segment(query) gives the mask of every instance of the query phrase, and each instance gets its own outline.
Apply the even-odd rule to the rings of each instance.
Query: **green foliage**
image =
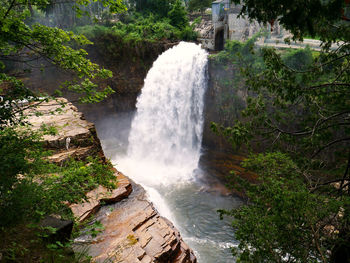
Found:
[[[169,11],[171,10],[171,5],[176,1],[174,0],[131,0],[130,2],[133,9],[134,7],[135,11],[143,14],[148,15],[151,13],[158,17],[163,18],[167,16]]]
[[[94,238],[100,233],[104,230],[104,228],[103,224],[99,221],[93,220],[91,223],[87,224],[84,228],[84,234],[90,235]]]
[[[242,0],[244,1],[235,0],[231,1],[237,4],[242,4],[241,14],[248,14],[251,19],[259,20],[259,22],[266,23],[273,21],[278,21],[285,29],[290,31],[296,39],[306,36],[319,36],[321,40],[326,42],[331,41],[336,41],[345,37],[349,39],[349,31],[347,23],[340,22],[342,10],[345,6],[346,1],[342,0],[324,1],[310,1],[298,0],[294,1],[284,0]]]
[[[17,176],[18,174],[22,174],[28,171],[37,170],[35,169],[37,162],[42,162],[36,157],[41,154],[36,150],[40,147],[40,143],[37,140],[38,135],[34,134],[29,138],[29,131],[23,131],[17,132],[13,129],[6,129],[0,130],[0,174],[2,175],[0,181],[1,185],[1,189],[0,194],[5,195],[10,191],[12,187],[18,179]],[[26,160],[29,158],[35,160],[31,163]],[[0,200],[4,200],[3,196]]]
[[[0,172],[2,176],[0,182],[0,233],[2,237],[0,244],[0,252],[5,260],[10,260],[18,262],[32,262],[36,256],[42,258],[43,262],[78,262],[80,261],[66,251],[70,244],[63,244],[59,242],[47,243],[44,239],[48,237],[48,231],[52,233],[57,230],[53,228],[40,228],[37,223],[45,217],[52,214],[62,216],[62,218],[75,220],[67,204],[81,202],[86,199],[86,192],[101,185],[111,189],[116,187],[116,178],[111,169],[111,164],[105,164],[98,158],[89,157],[84,161],[77,161],[71,160],[62,167],[48,162],[45,157],[49,156],[51,153],[43,150],[41,141],[41,134],[35,133],[23,128],[19,129],[5,128],[0,131]],[[102,227],[97,225],[91,234],[96,234]],[[50,133],[50,128],[42,127],[45,131]]]
[[[44,10],[50,4],[46,0],[22,1],[15,1],[5,0],[0,7],[0,17],[2,17],[0,24],[0,84],[5,86],[4,92],[1,94],[3,98],[0,103],[0,108],[1,126],[5,125],[7,121],[14,123],[21,121],[21,118],[17,118],[19,109],[16,105],[19,100],[39,101],[40,96],[27,90],[18,78],[11,76],[6,69],[5,65],[12,61],[24,63],[25,71],[30,71],[32,61],[40,59],[45,59],[50,63],[75,74],[75,78],[71,81],[64,83],[60,86],[81,94],[81,102],[98,102],[114,91],[110,88],[98,89],[98,85],[93,83],[94,80],[101,78],[107,78],[112,76],[111,71],[104,69],[87,59],[87,52],[82,49],[73,47],[91,44],[83,35],[76,35],[69,31],[65,31],[56,27],[49,27],[39,23],[33,23],[33,17],[37,12],[33,10]],[[125,9],[120,0],[113,0],[107,1],[103,0],[99,1],[112,12],[118,12]],[[91,1],[86,0],[81,1],[76,1],[75,9],[78,13],[82,11],[81,6],[87,6]]]
[[[41,138],[42,134],[32,132],[25,127],[25,109],[34,108],[39,104],[51,98],[48,94],[40,94],[30,91],[23,83],[19,77],[30,72],[32,67],[37,67],[40,62],[42,72],[47,65],[58,67],[65,71],[72,73],[72,80],[62,83],[60,87],[81,94],[80,101],[86,103],[99,102],[114,91],[109,87],[101,89],[95,84],[98,80],[111,77],[112,73],[87,59],[87,52],[79,47],[92,44],[86,37],[55,27],[46,26],[52,22],[48,17],[48,9],[58,3],[54,1],[38,0],[29,1],[23,0],[6,0],[1,2],[0,11],[0,159],[0,236],[0,250],[1,260],[17,262],[32,262],[36,260],[43,262],[76,262],[72,256],[66,257],[60,253],[52,253],[46,257],[48,250],[62,250],[64,245],[59,242],[43,246],[42,235],[32,236],[37,233],[37,224],[34,231],[29,226],[50,214],[60,215],[64,218],[72,218],[71,213],[66,204],[70,202],[81,202],[86,198],[85,193],[98,185],[103,185],[109,188],[114,188],[116,183],[110,164],[104,164],[101,160],[90,158],[83,162],[71,161],[62,167],[49,163],[46,158],[50,153],[42,148]],[[99,2],[112,13],[125,11],[125,7],[120,0],[100,0]],[[78,17],[85,13],[84,9],[93,1],[87,0],[79,0],[71,3]],[[52,126],[43,126],[41,128],[43,134],[56,135],[58,130]],[[43,249],[38,253],[40,258],[29,257],[37,249]],[[72,18],[68,12],[65,19]],[[16,63],[20,63],[21,68],[16,68]]]
[[[154,41],[168,39],[176,39],[178,35],[178,31],[171,25],[167,19],[160,20],[156,19],[157,18],[152,15],[144,18],[140,16],[134,23],[124,24],[120,22],[116,24],[116,25],[112,27],[113,31],[112,32],[119,36],[123,38],[125,42],[136,42],[146,40]]]
[[[0,130],[0,172],[2,176],[0,183],[0,227],[6,227],[25,222],[29,222],[38,220],[51,213],[60,214],[64,216],[69,216],[68,210],[65,204],[67,202],[71,203],[80,202],[85,199],[85,193],[99,185],[103,185],[109,188],[116,188],[115,176],[111,170],[111,166],[101,163],[98,158],[94,158],[88,157],[87,162],[79,161],[70,161],[63,167],[52,164],[43,159],[51,153],[43,150],[40,140],[42,135],[25,130],[18,131],[11,128]]]
[[[43,133],[44,134],[51,135],[53,136],[58,134],[58,130],[57,127],[51,125],[47,125],[43,123],[40,128],[40,129]]]
[[[199,10],[202,12],[207,8],[211,7],[211,5],[213,1],[211,0],[189,0],[188,5],[188,9],[191,13],[192,12]]]
[[[240,65],[240,77],[244,79],[249,95],[240,119],[235,121],[231,128],[213,124],[213,128],[227,136],[234,146],[246,145],[251,150],[265,154],[251,155],[243,165],[248,169],[257,173],[257,180],[254,185],[235,176],[234,185],[245,192],[248,198],[248,205],[234,211],[220,211],[234,217],[234,225],[240,245],[234,252],[240,262],[349,262],[349,234],[350,210],[349,193],[350,168],[349,135],[350,131],[349,114],[350,102],[349,97],[350,77],[350,33],[348,24],[340,19],[344,1],[274,1],[243,0],[243,12],[262,23],[277,20],[287,29],[292,31],[294,38],[299,39],[306,35],[319,35],[322,42],[322,51],[314,52],[309,49],[289,51],[270,48],[250,49],[251,55],[241,55],[242,44],[237,43],[229,44],[226,50],[217,56],[217,60]],[[330,45],[338,42],[338,48],[331,50]]]
[[[68,262],[75,263],[86,263],[91,262],[91,257],[88,256],[88,248],[84,248],[80,252],[72,254],[71,243],[58,241],[49,242],[45,241],[48,235],[44,233],[52,233],[56,232],[56,229],[51,227],[45,228],[39,228],[33,225],[29,226],[24,226],[22,225],[15,228],[9,229],[2,233],[2,239],[0,239],[0,250],[2,254],[2,262],[37,262],[60,263],[64,263]]]
[[[251,38],[244,42],[236,41],[227,41],[225,44],[224,50],[215,55],[212,55],[216,64],[227,63],[231,63],[237,65],[241,65],[242,61],[246,65],[250,65],[259,70],[263,63],[263,61],[260,55],[260,50],[255,49],[255,43],[258,37],[259,37],[263,34],[259,34],[261,33],[255,35]]]
[[[293,50],[293,49],[289,52],[285,54],[282,55],[282,59],[286,66],[287,66],[295,70],[304,70],[311,66],[311,65],[313,61],[313,57],[311,49],[308,47],[304,49],[297,49]]]
[[[226,212],[235,218],[234,225],[237,230],[236,237],[241,242],[239,248],[235,253],[242,262],[279,262],[289,257],[290,262],[330,262],[337,256],[337,247],[348,242],[348,215],[339,217],[340,211],[348,211],[349,203],[349,196],[345,190],[349,169],[347,135],[350,131],[347,119],[349,101],[346,95],[349,85],[349,58],[346,49],[339,52],[321,53],[314,57],[310,49],[300,50],[278,51],[267,48],[260,51],[250,50],[251,56],[241,56],[245,44],[229,43],[225,51],[216,56],[217,61],[233,61],[234,65],[244,64],[239,77],[245,79],[251,95],[247,100],[247,106],[243,111],[241,117],[231,128],[213,124],[213,129],[226,136],[235,148],[243,144],[256,150],[271,149],[281,151],[289,155],[273,154],[252,156],[243,166],[258,173],[259,181],[253,185],[235,178],[235,187],[246,193],[250,201],[249,206],[243,207],[239,210]],[[340,190],[336,190],[330,183],[339,183]],[[288,237],[288,233],[293,233],[293,238]],[[282,167],[275,163],[283,163]]]
[[[240,143],[239,138],[245,137],[249,142],[249,137],[246,138],[247,132],[242,127],[235,129],[226,126],[235,122],[241,115],[241,111],[245,108],[246,104],[244,97],[246,96],[245,83],[240,68],[242,64],[251,65],[251,70],[258,72],[264,67],[263,60],[260,55],[260,51],[255,49],[254,45],[256,37],[255,37],[244,42],[234,41],[227,41],[224,50],[216,54],[211,56],[218,72],[217,81],[215,81],[216,89],[220,90],[219,91],[216,96],[215,101],[215,106],[218,117],[217,120],[218,124],[212,124],[212,128],[218,132],[229,137],[229,142],[236,147],[238,147]]]
[[[181,0],[176,0],[176,1],[172,7],[168,14],[169,20],[170,18],[170,23],[174,26],[180,29],[182,29],[189,25],[188,19],[187,17],[187,13],[184,6],[183,5]]]
[[[152,42],[164,40],[195,40],[197,36],[193,29],[193,26],[188,25],[180,29],[171,25],[169,19],[158,19],[152,15],[146,17],[140,16],[136,16],[136,18],[128,23],[117,22],[111,27],[97,26],[87,26],[75,28],[75,31],[86,36],[90,39],[94,39],[103,36],[111,35],[121,39],[125,44],[134,46],[140,43],[149,41]]]
[[[240,262],[329,262],[329,252],[333,247],[334,243],[340,239],[337,231],[329,229],[330,225],[340,226],[344,221],[338,215],[344,204],[349,204],[350,199],[341,200],[331,199],[326,196],[310,192],[307,186],[303,181],[303,176],[294,162],[286,155],[279,152],[253,155],[243,162],[244,167],[259,174],[258,183],[252,184],[235,177],[237,185],[246,189],[246,194],[249,199],[249,204],[232,211],[221,211],[222,215],[227,214],[234,217],[233,226],[236,230],[235,235],[240,241],[238,249],[234,249],[235,256],[239,256]]]

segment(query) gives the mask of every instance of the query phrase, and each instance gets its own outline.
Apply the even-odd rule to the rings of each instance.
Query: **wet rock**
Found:
[[[235,175],[252,183],[257,181],[257,175],[249,171],[242,167],[241,163],[245,158],[244,156],[226,152],[208,150],[203,153],[200,159],[199,163],[202,169],[206,172],[212,176],[205,179],[207,180],[202,182],[210,187],[203,190],[210,192],[216,192],[220,193],[225,196],[230,195],[234,195],[242,198],[246,197],[245,193],[231,186],[234,181],[234,177],[229,174],[233,171]]]
[[[150,202],[146,199],[145,192],[139,185],[133,184],[133,193],[126,199],[120,202],[110,206],[104,207],[96,214],[96,220],[99,220],[104,226],[105,230],[94,239],[87,236],[80,237],[76,243],[75,249],[79,250],[85,245],[89,245],[89,253],[95,262],[103,262],[108,259],[111,262],[124,262],[128,263],[147,262],[160,262],[192,263],[197,262],[193,252],[183,241],[178,231],[169,220],[159,215],[159,214]]]

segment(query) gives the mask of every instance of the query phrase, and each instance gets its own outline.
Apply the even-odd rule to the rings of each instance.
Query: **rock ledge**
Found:
[[[115,174],[118,180],[118,189],[109,190],[101,186],[87,193],[87,201],[80,204],[71,204],[70,207],[75,216],[81,222],[94,215],[93,220],[98,220],[104,225],[104,230],[94,238],[88,235],[79,237],[75,243],[74,248],[77,252],[88,244],[88,252],[93,258],[93,262],[118,262],[135,263],[139,262],[146,263],[156,262],[161,263],[197,263],[196,258],[192,250],[185,244],[179,232],[170,221],[160,215],[151,203],[147,200],[145,191],[141,186],[134,183],[124,175],[115,169]],[[70,158],[81,160],[91,155],[98,155],[105,158],[94,124],[85,120],[82,114],[70,103],[65,98],[59,98],[59,102],[51,101],[41,104],[36,110],[27,110],[27,115],[31,115],[28,120],[34,130],[52,126],[57,127],[58,135],[45,135],[44,140],[47,148],[55,150],[55,154],[49,157],[50,161],[61,165]],[[62,103],[66,103],[64,107],[55,114],[50,114],[61,107]],[[40,111],[40,116],[34,113]]]

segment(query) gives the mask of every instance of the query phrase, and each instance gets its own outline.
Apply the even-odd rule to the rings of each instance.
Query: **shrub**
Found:
[[[308,47],[304,49],[292,49],[287,51],[286,53],[282,55],[282,58],[285,64],[291,68],[295,70],[303,70],[310,66],[312,64],[313,60],[313,55],[311,49]]]
[[[168,16],[170,19],[170,23],[174,26],[180,29],[184,29],[188,24],[187,12],[186,12],[185,8],[180,0],[177,0],[170,11],[169,10]]]
[[[135,16],[136,18],[132,23],[122,23],[120,20],[111,27],[102,26],[100,25],[77,27],[74,29],[76,33],[85,35],[88,39],[94,39],[104,35],[110,34],[119,38],[125,43],[133,45],[137,44],[138,42],[149,41],[151,42],[165,40],[184,40],[189,41],[197,39],[197,33],[193,31],[194,26],[185,25],[180,28],[172,25],[170,20],[166,18],[158,19],[152,14],[146,17],[140,16]]]
[[[1,176],[0,185],[0,227],[7,227],[18,224],[22,222],[34,222],[51,213],[60,214],[65,217],[69,217],[69,213],[66,207],[65,203],[80,202],[84,200],[86,192],[96,187],[100,184],[110,188],[116,188],[115,176],[111,170],[111,165],[102,163],[98,158],[93,159],[89,157],[86,162],[71,160],[63,167],[50,163],[43,158],[51,153],[44,150],[40,141],[40,134],[31,132],[27,130],[18,131],[12,128],[6,128],[0,131],[0,172]]]

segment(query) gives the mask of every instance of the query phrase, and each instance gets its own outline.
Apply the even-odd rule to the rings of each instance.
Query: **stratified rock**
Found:
[[[195,263],[196,259],[192,250],[185,244],[177,230],[170,221],[161,216],[146,198],[144,189],[138,185],[133,185],[128,178],[118,171],[114,170],[118,183],[118,188],[111,190],[101,186],[87,193],[87,201],[79,204],[69,204],[75,217],[81,222],[96,213],[95,220],[99,220],[106,229],[94,239],[88,236],[83,236],[77,239],[75,246],[76,251],[87,243],[91,243],[88,252],[96,262],[103,262],[107,259],[115,262],[138,263],[164,262],[175,263]],[[90,156],[98,155],[104,159],[104,154],[93,124],[85,120],[82,114],[70,103],[66,99],[60,98],[59,103],[52,101],[43,103],[34,110],[28,110],[26,114],[31,114],[28,120],[34,130],[52,126],[56,127],[58,132],[56,135],[45,135],[44,139],[47,148],[55,150],[54,154],[47,158],[52,162],[62,165],[71,158],[80,160]],[[61,103],[66,104],[56,115],[50,114],[61,107]],[[34,112],[39,112],[41,116],[37,116]],[[49,222],[47,226],[55,226]],[[77,241],[85,240],[83,243]]]
[[[48,157],[48,160],[53,163],[60,165],[63,165],[72,158],[76,160],[83,160],[97,152],[94,146],[88,146],[88,147],[84,147],[72,148],[68,150],[61,151],[52,155]]]
[[[77,108],[63,98],[59,98],[48,102],[41,103],[38,107],[26,110],[25,113],[28,117],[28,120],[33,130],[48,129],[52,127],[57,130],[57,134],[53,135],[48,134],[43,136],[43,140],[48,148],[54,149],[69,150],[79,147],[84,147],[93,146],[94,149],[100,151],[100,143],[97,137],[94,124],[86,121],[81,112],[78,112]]]
[[[69,206],[71,209],[75,218],[81,222],[85,220],[98,211],[103,204],[113,203],[118,202],[126,198],[131,194],[132,188],[131,184],[127,178],[120,172],[116,172],[117,179],[118,183],[118,187],[115,189],[108,189],[100,185],[86,194],[87,198],[86,202],[76,204],[72,204]]]
[[[98,220],[103,224],[104,228],[103,232],[93,239],[88,236],[83,236],[77,239],[75,250],[79,250],[87,244],[89,248],[89,253],[95,262],[103,262],[108,259],[111,262],[123,262],[128,263],[147,262],[192,263],[197,262],[193,252],[184,242],[179,233],[170,221],[160,215],[149,201],[146,199],[145,192],[139,185],[133,184],[134,191],[129,197],[123,201],[107,207],[103,207],[96,215],[96,220]]]

